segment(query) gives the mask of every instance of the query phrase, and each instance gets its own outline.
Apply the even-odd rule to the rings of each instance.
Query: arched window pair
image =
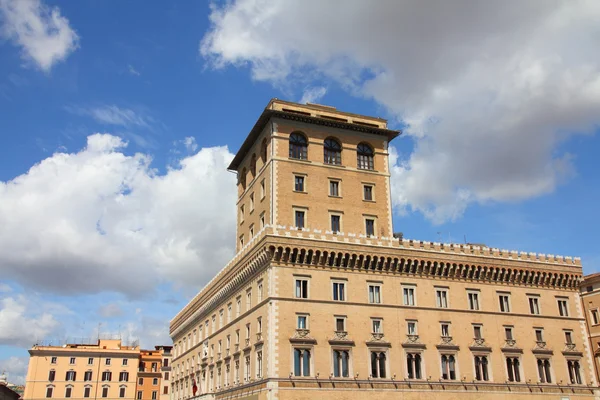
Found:
[[[289,142],[289,157],[306,161],[308,144],[307,138],[302,134],[298,132],[295,132],[290,135]],[[341,165],[341,156],[342,146],[335,138],[327,138],[324,143],[324,163],[332,165]],[[357,166],[359,169],[372,170],[374,169],[374,152],[371,146],[366,143],[360,143],[357,147]]]

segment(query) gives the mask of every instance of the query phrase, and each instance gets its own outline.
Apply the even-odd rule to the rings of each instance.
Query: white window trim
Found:
[[[348,302],[348,280],[344,278],[331,278],[331,291],[330,291],[332,298],[331,296],[332,301],[345,303],[343,302]],[[334,300],[333,297],[333,293],[334,283],[343,284],[344,284],[344,300]]]
[[[311,276],[309,275],[298,275],[294,274],[292,277],[293,283],[293,298],[297,300],[307,300],[311,298]],[[307,294],[306,298],[300,297],[296,297],[296,281],[298,280],[306,280],[307,282]]]
[[[499,312],[509,314],[507,313],[512,313],[513,308],[512,305],[511,297],[511,292],[501,291],[497,291],[496,294],[497,294],[498,304],[498,310]],[[508,311],[502,311],[500,307],[500,303],[499,302],[500,296],[507,296],[508,298]],[[526,305],[529,306],[529,305],[530,304]]]
[[[418,325],[418,320],[414,319],[407,319],[406,322],[406,334],[409,335],[417,335],[419,334]],[[413,334],[409,333],[409,323],[414,323],[415,329],[414,333]]]
[[[528,295],[527,293],[527,306],[529,309],[529,314],[532,315],[542,315],[541,296],[542,295],[529,293]],[[531,312],[530,299],[536,299],[537,301],[538,314]]]
[[[289,226],[295,229],[300,229],[296,227],[296,211],[300,211],[304,212],[304,228],[302,229],[308,229],[308,215],[309,209],[308,207],[298,206],[292,206],[292,224]]]
[[[403,355],[402,364],[404,368],[406,374],[405,379],[409,381],[419,381],[426,380],[428,376],[426,373],[427,369],[426,367],[426,363],[424,355],[424,350],[419,348],[415,349],[403,349]],[[406,366],[408,354],[419,354],[421,359],[421,378],[408,378],[408,371],[406,370],[407,366]],[[440,367],[441,370],[441,364]]]
[[[367,351],[366,356],[367,364],[369,372],[367,376],[371,376],[372,379],[390,379],[392,375],[390,373],[390,353],[388,347],[381,347],[373,346],[371,347],[367,346],[366,351]],[[372,377],[370,373],[371,371],[371,352],[385,353],[386,361],[385,359],[386,377],[384,378],[380,378]]]
[[[368,304],[384,304],[383,295],[383,282],[381,281],[367,281],[367,298]],[[372,286],[379,287],[379,302],[370,302],[370,287]]]
[[[293,345],[295,346],[290,346],[291,350],[290,359],[290,374],[296,379],[309,379],[314,377],[316,372],[315,371],[315,357],[314,346],[310,345]],[[295,349],[309,350],[311,352],[310,361],[310,374],[306,377],[302,375],[300,376],[294,376],[294,353]],[[303,365],[301,365],[301,373],[303,370]]]
[[[418,303],[417,292],[417,285],[415,284],[407,283],[403,283],[402,282],[401,287],[402,305],[406,307],[417,307]],[[409,289],[413,289],[413,294],[414,304],[410,305],[404,303],[404,290],[405,288]]]
[[[353,368],[353,361],[352,346],[344,345],[331,345],[330,348],[330,373],[333,378],[338,379],[351,379],[354,377]],[[334,376],[334,351],[347,351],[349,359],[348,362],[348,372],[349,376],[345,377],[341,376],[337,377]],[[387,354],[386,356],[386,362],[387,360]]]
[[[305,329],[310,330],[310,313],[300,312],[298,312],[294,315],[296,315],[295,324],[295,329]],[[305,317],[306,321],[306,327],[304,328],[299,328],[298,326],[299,324],[298,323],[299,317]]]
[[[292,182],[293,183],[292,190],[295,193],[304,193],[304,194],[308,193],[307,182],[308,184],[308,175],[305,173],[294,172],[292,173],[293,177]],[[296,188],[296,177],[302,177],[303,179],[303,191],[297,191]]]
[[[493,371],[493,363],[491,357],[491,352],[483,351],[471,351],[471,359],[473,379],[476,382],[494,382]],[[488,376],[488,380],[486,381],[483,380],[479,381],[476,380],[476,370],[475,357],[477,356],[483,356],[487,357],[488,363],[488,370],[487,368]],[[503,357],[505,357],[504,355],[503,353]],[[537,369],[537,364],[536,367]]]
[[[470,311],[481,311],[483,307],[482,306],[482,301],[481,291],[478,289],[466,289],[467,299],[467,309]],[[474,309],[470,308],[469,295],[469,294],[473,294],[477,295],[477,297],[478,309]]]
[[[376,215],[371,215],[363,214],[363,226],[365,229],[364,234],[367,235],[366,228],[366,220],[373,220],[374,222],[374,232],[373,236],[370,237],[374,238],[378,238],[378,219]]]
[[[362,192],[361,197],[364,202],[370,202],[375,203],[376,201],[375,192],[376,184],[373,182],[361,182],[361,186]],[[372,200],[369,200],[365,199],[365,186],[370,186],[372,187],[371,192],[372,196]]]
[[[342,189],[342,179],[338,178],[328,177],[328,185],[329,183],[328,192],[328,197],[337,198],[343,198]],[[332,195],[331,190],[331,182],[337,182],[338,184],[338,196]]]
[[[434,286],[436,299],[436,308],[440,308],[447,309],[451,308],[450,305],[449,287]],[[445,294],[446,302],[446,306],[444,307],[440,304],[438,307],[437,303],[437,299],[438,291],[440,292],[444,292]]]
[[[457,382],[462,381],[459,364],[458,351],[456,350],[439,350],[438,359],[439,372],[440,380],[444,382]],[[442,378],[443,372],[441,359],[443,355],[450,356],[454,356],[455,362],[455,374],[456,376],[454,380],[450,379],[451,378],[445,379]]]
[[[380,333],[384,334],[384,319],[381,317],[370,317],[371,323],[371,333]],[[374,321],[379,321],[380,323],[380,332],[374,332]]]
[[[338,233],[344,232],[344,225],[343,227],[344,220],[343,215],[343,211],[339,211],[329,210],[329,230],[333,232],[332,221],[332,216],[339,216],[339,229]]]
[[[345,315],[334,315],[334,331],[337,331],[337,320],[339,319],[343,319],[343,331],[347,331],[347,316]]]

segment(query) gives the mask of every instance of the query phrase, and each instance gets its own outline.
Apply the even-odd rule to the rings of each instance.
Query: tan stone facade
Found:
[[[400,133],[387,129],[385,120],[341,112],[329,107],[271,100],[229,167],[238,172],[238,253],[170,323],[174,347],[172,392],[174,400],[193,398],[288,399],[315,398],[358,399],[366,395],[375,399],[468,398],[594,398],[597,384],[578,290],[582,272],[579,259],[516,252],[478,246],[422,242],[393,238],[387,144]]]
[[[123,346],[120,340],[107,340],[101,339],[95,344],[66,344],[62,346],[36,345],[29,350],[30,358],[26,380],[26,388],[23,398],[29,400],[53,398],[63,399],[67,398],[82,399],[86,398],[119,399],[157,399],[164,400],[170,397],[169,375],[170,371],[171,346],[157,346],[155,350],[141,350],[136,346]],[[166,392],[161,397],[161,391]],[[145,379],[149,385],[144,384]]]
[[[586,321],[587,333],[591,351],[592,351],[594,360],[594,367],[597,381],[600,381],[600,273],[596,273],[585,277],[580,286],[581,298],[581,302]]]

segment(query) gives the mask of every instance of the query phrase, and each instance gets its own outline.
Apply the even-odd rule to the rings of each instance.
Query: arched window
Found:
[[[253,154],[251,159],[250,166],[251,173],[253,179],[256,175],[256,156],[257,155]]]
[[[291,133],[289,140],[289,157],[297,159],[306,160],[307,158],[307,148],[308,144],[307,140],[305,136],[299,133]]]
[[[373,149],[369,145],[365,143],[360,143],[357,148],[357,166],[359,169],[374,170],[374,160],[373,162],[374,154]]]
[[[263,164],[266,163],[267,159],[267,138],[263,139],[261,146],[261,156]]]
[[[239,178],[240,185],[241,185],[243,190],[245,190],[246,186],[246,177],[247,171],[244,167]]]
[[[339,165],[341,164],[341,151],[342,149],[340,144],[337,140],[332,138],[327,138],[324,143],[324,163],[328,164]]]

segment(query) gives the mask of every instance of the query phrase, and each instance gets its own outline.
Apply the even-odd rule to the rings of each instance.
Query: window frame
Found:
[[[511,299],[511,293],[509,292],[501,291],[497,291],[497,295],[499,303],[498,302],[499,308],[499,312],[504,313],[511,313],[512,308]],[[505,297],[507,298],[506,305],[502,299],[504,297]],[[507,308],[504,311],[503,308]]]
[[[410,307],[416,307],[418,303],[417,300],[417,285],[415,284],[402,283],[401,285],[402,293],[402,302],[403,306]],[[405,290],[412,290],[412,303],[414,304],[410,304],[410,300],[407,304],[407,299],[405,296]]]
[[[375,171],[374,164],[375,155],[375,151],[373,147],[369,143],[365,142],[361,142],[356,146],[357,162],[356,166],[358,170]]]
[[[330,231],[335,234],[339,234],[339,233],[343,232],[343,213],[339,211],[329,211],[330,227]],[[338,230],[334,230],[334,226],[333,221],[334,217],[338,217]]]
[[[362,182],[362,200],[366,202],[376,202],[375,193],[375,184],[370,182]],[[367,187],[371,188],[370,189],[371,198],[369,200],[366,195],[367,191]]]
[[[308,208],[306,207],[294,206],[292,207],[293,213],[293,224],[292,226],[294,229],[301,230],[307,229],[308,223]],[[303,213],[302,226],[298,226],[298,215],[299,211]]]
[[[542,297],[538,294],[527,294],[529,313],[531,315],[540,315],[542,314],[541,309],[541,304],[540,297]]]
[[[367,292],[368,304],[383,304],[383,281],[367,281]],[[371,297],[371,288],[373,288],[373,297]]]
[[[309,141],[307,136],[303,132],[295,131],[290,134],[288,138],[289,146],[289,158],[296,160],[308,160],[308,151]]]
[[[481,291],[477,289],[468,289],[466,290],[467,296],[467,300],[468,310],[473,311],[481,311]],[[472,307],[471,297],[475,298],[476,307]]]
[[[436,300],[436,308],[448,309],[450,301],[449,300],[449,287],[435,286],[434,285]]]
[[[331,278],[332,296],[332,301],[339,302],[346,302],[347,300],[346,290],[347,284],[347,280],[338,278]],[[335,289],[337,284],[337,290]],[[340,290],[340,284],[341,285],[341,291]],[[336,300],[336,296],[338,297]]]
[[[325,165],[329,165],[342,166],[342,155],[343,147],[341,143],[337,138],[331,137],[327,137],[323,143],[323,162]],[[333,159],[333,162],[330,161]]]
[[[328,178],[329,183],[328,194],[329,197],[338,198],[342,198],[342,190],[341,186],[342,180],[337,178]],[[334,186],[337,186],[337,194],[334,194],[332,188],[333,190]]]
[[[570,316],[569,303],[568,299],[570,298],[566,297],[557,296],[556,298],[557,302],[557,305],[560,317],[568,317]],[[564,313],[563,311],[563,307],[561,307],[561,303],[564,303]]]
[[[311,277],[306,275],[293,275],[293,281],[294,299],[310,299],[310,283]],[[300,284],[300,294],[298,294],[298,286],[297,282],[302,282],[306,280],[306,288],[302,287],[305,285]]]
[[[298,193],[304,193],[304,194],[308,193],[307,188],[307,174],[301,173],[293,173],[293,192]],[[298,183],[300,180],[301,184],[302,190],[298,190]]]

